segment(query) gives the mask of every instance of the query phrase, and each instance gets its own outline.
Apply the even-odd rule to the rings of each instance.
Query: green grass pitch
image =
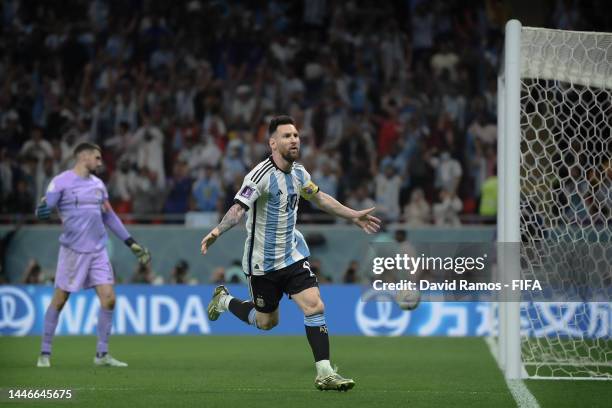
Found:
[[[111,338],[111,351],[114,356],[129,363],[129,368],[94,368],[92,363],[95,344],[95,337],[57,337],[54,344],[53,367],[49,369],[35,368],[40,338],[36,337],[15,338],[0,337],[0,405],[20,407],[32,406],[49,407],[192,407],[351,407],[515,407],[515,403],[482,338],[379,338],[334,336],[331,340],[333,363],[339,365],[341,374],[354,378],[358,385],[348,393],[317,391],[314,387],[314,367],[311,354],[305,337],[257,336],[208,336],[164,337],[116,336]],[[612,407],[612,384],[608,381],[527,381],[528,386],[542,407]],[[8,388],[51,389],[73,389],[74,401],[9,402],[6,397]]]

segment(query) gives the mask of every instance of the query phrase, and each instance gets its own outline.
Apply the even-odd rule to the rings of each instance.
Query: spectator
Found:
[[[133,213],[142,215],[149,214],[160,214],[163,201],[159,199],[160,195],[163,195],[163,191],[158,186],[157,180],[158,176],[155,172],[150,170],[146,167],[141,167],[135,175],[131,188],[132,206]]]
[[[138,141],[135,135],[131,133],[129,121],[121,121],[119,124],[119,129],[117,134],[104,142],[104,145],[109,148],[113,155],[114,162],[119,162],[123,160],[129,164],[136,162],[136,153]]]
[[[20,214],[32,214],[34,211],[34,206],[35,200],[31,192],[25,179],[18,179],[16,183],[16,188],[7,196],[5,205],[7,213]]]
[[[44,195],[50,183],[54,176],[58,174],[57,168],[57,164],[51,157],[47,157],[43,160],[42,167],[38,173],[36,179],[36,188],[35,199],[38,199]]]
[[[489,122],[486,118],[484,113],[479,113],[476,117],[474,121],[469,125],[468,129],[468,133],[477,140],[481,142],[485,147],[494,146],[497,140],[497,128],[495,124]]]
[[[460,199],[454,193],[443,189],[439,192],[440,201],[433,205],[433,215],[435,224],[439,226],[457,226],[461,224],[459,217],[459,213],[462,209],[463,205]]]
[[[189,276],[189,265],[187,261],[183,260],[179,260],[173,269],[171,273],[170,283],[177,284],[182,284],[195,285],[198,283],[197,279]]]
[[[458,161],[452,158],[451,157],[449,151],[443,151],[438,158],[435,157],[431,159],[430,164],[435,168],[435,178],[434,187],[451,192],[455,192],[458,186],[463,173],[462,168]]]
[[[253,96],[251,87],[247,85],[239,85],[236,90],[236,97],[231,105],[229,112],[232,124],[238,129],[249,129],[253,123],[256,106],[257,102],[254,96]]]
[[[113,207],[117,213],[129,213],[132,209],[132,193],[135,188],[134,181],[135,175],[128,160],[122,160],[119,164],[118,171],[115,171],[111,177],[109,184],[109,194],[113,202]]]
[[[328,162],[323,162],[320,167],[313,172],[312,177],[321,190],[325,192],[331,196],[337,199],[338,185],[338,177],[334,172],[330,163]]]
[[[215,143],[213,137],[209,135],[204,137],[204,145],[200,155],[201,162],[214,168],[218,168],[222,157],[222,153],[218,146]]]
[[[193,209],[204,212],[209,212],[220,211],[220,202],[222,194],[222,188],[212,166],[205,166],[204,173],[201,177],[196,180],[192,189]]]
[[[223,180],[225,184],[230,184],[238,177],[243,177],[246,173],[246,166],[242,158],[242,153],[241,151],[242,145],[241,141],[234,139],[228,144],[228,152],[222,161],[222,168]]]
[[[53,157],[53,149],[51,144],[47,140],[43,139],[43,130],[40,126],[35,126],[32,130],[31,135],[31,139],[26,142],[23,146],[20,152],[20,155],[25,156],[29,156],[37,158],[38,163],[42,163],[43,160],[48,157],[50,158]]]
[[[350,195],[347,201],[347,206],[358,210],[370,208],[375,206],[376,204],[373,199],[369,197],[368,192],[368,187],[363,184],[356,188],[354,192]]]
[[[439,78],[445,73],[448,75],[449,79],[454,83],[457,79],[457,72],[456,68],[460,61],[458,55],[452,50],[450,41],[444,40],[440,42],[438,51],[431,57],[431,67],[435,76]]]
[[[498,182],[496,174],[494,174],[486,179],[482,187],[482,193],[480,202],[479,213],[481,216],[488,217],[494,217],[497,213]]]
[[[164,213],[173,214],[177,214],[186,213],[189,209],[189,203],[193,181],[189,174],[187,163],[183,161],[178,161],[173,168],[173,174],[172,178],[168,180],[167,185],[169,190],[166,199],[164,207]]]
[[[240,260],[234,260],[231,266],[226,270],[224,274],[224,278],[225,282],[230,283],[235,283],[248,284],[247,278],[242,268],[242,264]]]
[[[222,187],[232,191],[235,180],[267,150],[266,120],[272,114],[286,112],[294,115],[303,138],[303,161],[331,157],[331,172],[337,176],[338,196],[350,195],[355,186],[372,184],[382,160],[397,151],[398,174],[404,181],[401,205],[410,189],[421,188],[431,202],[435,192],[430,159],[446,149],[472,181],[474,175],[475,141],[481,142],[488,169],[482,180],[491,175],[489,151],[495,152],[496,72],[503,45],[503,8],[491,2],[391,2],[383,6],[365,2],[358,7],[342,2],[327,2],[324,8],[305,3],[302,14],[299,7],[261,7],[260,2],[228,3],[221,13],[203,2],[191,2],[161,16],[146,2],[132,2],[127,20],[123,3],[91,0],[67,13],[62,2],[19,2],[18,12],[5,12],[3,26],[5,58],[0,65],[0,147],[15,161],[19,153],[35,157],[34,171],[3,163],[0,172],[4,197],[17,188],[16,181],[24,178],[32,196],[37,195],[36,181],[44,158],[51,156],[59,172],[71,166],[73,148],[81,141],[96,141],[111,148],[104,158],[110,178],[121,160],[136,163],[135,174],[140,179],[139,194],[131,193],[132,211],[153,211],[154,202],[164,185],[177,158],[187,160],[192,178],[200,178],[203,164],[223,171]],[[581,27],[604,32],[611,32],[610,21],[594,15],[585,2],[558,1],[543,7],[550,19],[540,25],[556,28]],[[478,199],[478,188],[467,182],[467,188],[453,189],[468,207]],[[202,26],[217,36],[202,36]],[[324,170],[317,164],[307,168]]]
[[[165,185],[165,170],[163,158],[164,152],[163,146],[164,138],[162,131],[157,126],[153,125],[150,119],[145,119],[145,124],[137,130],[134,136],[137,142],[137,147],[136,162],[139,168],[146,168],[152,170],[157,176],[157,187],[163,189]]]
[[[28,263],[26,270],[24,271],[22,283],[27,284],[33,284],[38,285],[43,284],[47,284],[49,283],[43,272],[41,267],[37,261],[32,258]]]
[[[214,284],[222,284],[226,283],[225,278],[225,269],[222,267],[216,267],[212,272],[210,279],[210,282]]]
[[[395,169],[392,165],[388,165],[384,168],[384,172],[377,175],[375,180],[376,188],[376,206],[382,218],[389,222],[394,222],[399,219],[400,213],[399,195],[402,181],[396,173]]]
[[[422,189],[418,188],[412,191],[409,204],[404,207],[404,214],[405,222],[412,227],[416,227],[431,224],[431,207],[426,200]]]
[[[149,263],[145,265],[139,264],[137,265],[134,273],[130,279],[130,283],[137,284],[163,285],[163,278],[155,273],[152,268],[152,263]]]
[[[0,210],[3,212],[7,211],[3,208],[4,206],[4,202],[7,197],[13,190],[13,175],[15,170],[15,166],[12,158],[9,154],[7,148],[0,148],[0,204]]]
[[[352,260],[349,264],[349,265],[343,276],[343,283],[349,284],[358,283],[358,277],[359,265],[357,261],[356,260]]]

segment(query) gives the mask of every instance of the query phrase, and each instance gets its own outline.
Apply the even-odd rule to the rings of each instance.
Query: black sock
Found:
[[[96,355],[97,358],[101,358],[108,354],[107,352],[97,352]]]
[[[304,320],[307,338],[312,350],[315,362],[322,360],[329,360],[330,354],[328,331],[323,313],[310,316],[305,316]]]
[[[241,320],[250,325],[249,319],[249,315],[251,311],[254,307],[254,303],[249,301],[243,301],[234,297],[230,301],[228,309],[233,314]]]

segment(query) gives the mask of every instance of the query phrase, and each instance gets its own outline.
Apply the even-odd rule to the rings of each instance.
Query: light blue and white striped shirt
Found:
[[[271,156],[258,165],[247,174],[240,189],[235,197],[235,201],[244,207],[248,211],[247,225],[247,235],[243,258],[243,269],[247,274],[258,275],[281,269],[309,256],[310,252],[303,236],[295,227],[300,196],[306,199],[310,199],[318,192],[318,188],[311,180],[311,176],[301,164],[294,163],[290,172],[285,173],[274,163]]]

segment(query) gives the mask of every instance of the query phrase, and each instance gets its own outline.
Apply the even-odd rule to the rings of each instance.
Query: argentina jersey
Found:
[[[303,236],[295,227],[300,196],[306,199],[310,199],[318,192],[318,188],[311,180],[310,175],[301,164],[294,163],[289,174],[278,168],[270,156],[247,174],[240,189],[235,197],[235,201],[241,205],[247,210],[248,216],[246,225],[247,233],[243,257],[243,269],[247,274],[260,275],[283,268],[309,256],[310,252]]]

